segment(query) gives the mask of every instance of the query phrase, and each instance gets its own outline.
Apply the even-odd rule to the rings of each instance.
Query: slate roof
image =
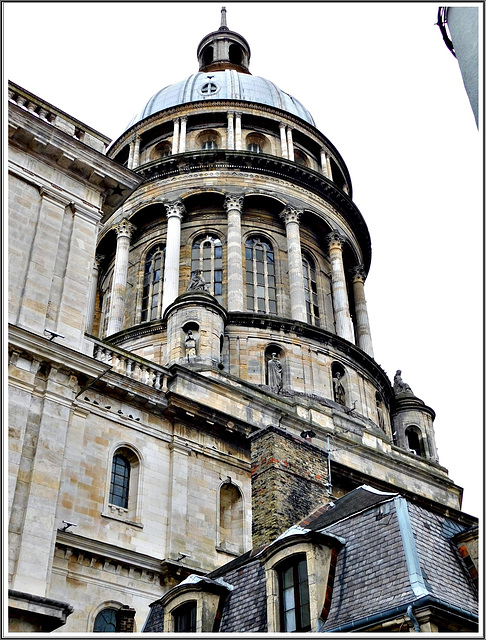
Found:
[[[327,505],[319,508],[298,524],[301,532],[309,530],[337,536],[345,542],[338,552],[332,598],[328,617],[318,631],[325,632],[358,629],[362,623],[366,626],[368,620],[401,607],[404,613],[408,605],[424,598],[471,618],[477,614],[477,592],[451,538],[458,533],[467,529],[467,525],[406,500],[397,493],[384,493],[363,485],[336,500],[332,506]],[[267,631],[265,572],[260,549],[247,553],[209,574],[210,579],[221,578],[233,587],[223,607],[220,631],[228,633],[263,632]],[[153,604],[146,631],[160,631],[160,614]]]

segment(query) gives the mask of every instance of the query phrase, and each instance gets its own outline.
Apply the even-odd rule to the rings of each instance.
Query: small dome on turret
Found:
[[[246,40],[239,34],[228,29],[226,22],[226,10],[224,6],[221,11],[221,25],[218,30],[207,35],[201,41],[197,50],[197,54],[199,65],[199,71],[204,72],[218,71],[230,69],[249,74],[250,48]]]

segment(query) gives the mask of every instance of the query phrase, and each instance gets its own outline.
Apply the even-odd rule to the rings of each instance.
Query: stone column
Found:
[[[184,153],[186,149],[186,134],[187,120],[187,116],[184,116],[180,118],[180,130],[179,149],[179,153]]]
[[[320,153],[321,169],[322,173],[325,177],[329,177],[328,173],[327,160],[327,155],[324,149],[321,149]]]
[[[243,271],[242,248],[241,218],[244,196],[227,194],[224,203],[228,218],[227,255],[228,298],[227,305],[228,311],[244,311],[244,294]]]
[[[126,219],[124,219],[114,227],[117,234],[117,243],[111,293],[110,313],[106,335],[108,336],[119,331],[123,328],[125,307],[127,280],[128,262],[130,241],[132,234],[136,227]]]
[[[365,295],[364,288],[364,283],[366,278],[366,274],[362,264],[351,270],[353,278],[353,289],[354,293],[358,346],[369,355],[373,357],[373,350]]]
[[[88,304],[88,313],[86,330],[89,334],[92,331],[94,318],[97,291],[99,271],[100,262],[104,259],[104,256],[96,255],[94,260],[93,267],[92,276],[90,286]]]
[[[140,137],[141,136],[137,135],[136,136],[133,143],[133,154],[132,167],[130,168],[134,169],[139,166],[140,160]]]
[[[172,154],[176,154],[178,152],[179,138],[179,127],[180,125],[179,118],[175,118],[173,121],[174,126],[173,131],[172,152]]]
[[[134,141],[132,140],[129,144],[129,155],[127,164],[127,168],[132,169],[133,165],[134,145]]]
[[[288,158],[288,151],[286,133],[286,126],[283,122],[279,124],[280,131],[281,149],[282,157],[284,158]]]
[[[236,150],[241,150],[242,148],[242,144],[241,121],[241,113],[236,112],[238,113],[235,113],[235,146]]]
[[[227,144],[229,150],[230,148],[231,150],[235,148],[234,131],[234,116],[233,112],[229,112],[227,113],[228,123],[228,140]]]
[[[349,341],[354,343],[354,333],[349,310],[349,305],[343,264],[342,249],[345,238],[335,231],[327,236],[329,244],[329,256],[331,264],[332,294],[337,335]]]
[[[293,144],[292,129],[289,127],[287,127],[287,138],[288,152],[288,156],[289,160],[294,160],[294,149]]]
[[[300,239],[299,221],[302,211],[294,209],[288,206],[281,212],[280,217],[284,220],[286,227],[286,231],[288,254],[289,277],[290,289],[291,315],[292,319],[299,321],[306,322],[307,318],[304,287],[304,280],[302,262],[302,257]]]
[[[330,162],[330,158],[328,154],[327,153],[325,154],[326,158],[327,176],[331,181],[333,178],[332,174],[332,170]]]
[[[185,209],[181,200],[166,204],[168,222],[167,227],[166,253],[165,257],[162,308],[162,315],[167,307],[178,297],[179,283],[180,249],[181,227],[181,222]]]

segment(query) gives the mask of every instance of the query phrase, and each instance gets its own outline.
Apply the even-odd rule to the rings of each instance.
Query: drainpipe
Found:
[[[407,614],[412,622],[413,622],[415,632],[421,632],[420,626],[417,619],[414,615],[413,612],[412,605],[409,605],[407,609]]]

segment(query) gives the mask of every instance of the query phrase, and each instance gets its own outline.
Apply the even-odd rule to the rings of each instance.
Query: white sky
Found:
[[[451,479],[464,488],[464,511],[481,515],[483,476],[483,207],[482,131],[478,133],[456,60],[446,48],[436,23],[439,3],[226,2],[228,27],[244,36],[251,46],[251,73],[270,79],[302,102],[314,116],[317,126],[341,152],[350,172],[356,203],[368,224],[374,253],[366,289],[375,356],[392,381],[397,368],[414,392],[436,411],[435,430],[441,464],[449,469]],[[222,2],[4,3],[4,76],[111,138],[116,138],[155,92],[197,71],[196,48],[203,36],[219,27]]]

